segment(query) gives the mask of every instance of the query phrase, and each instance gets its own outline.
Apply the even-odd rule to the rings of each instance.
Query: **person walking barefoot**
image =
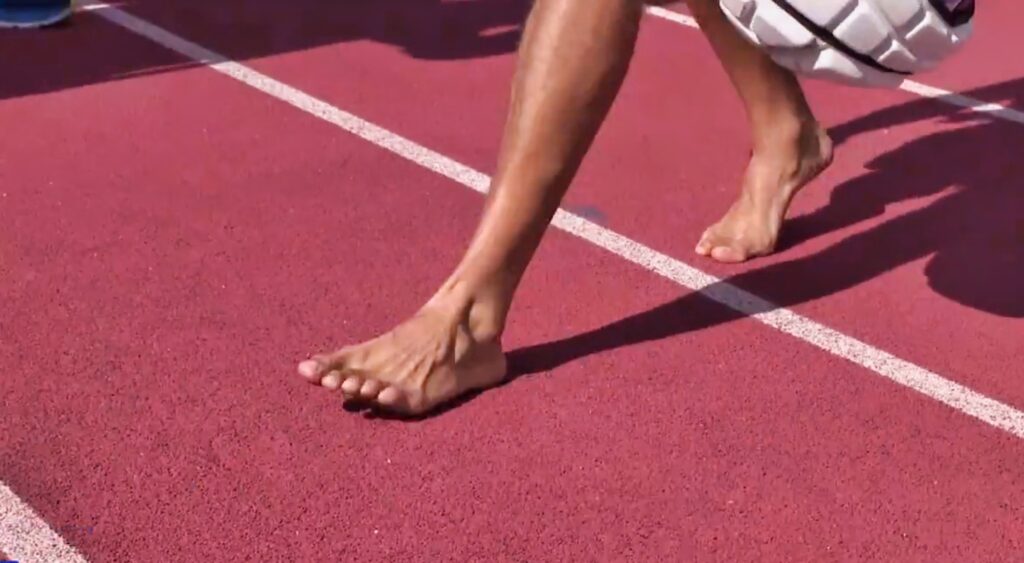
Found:
[[[468,392],[497,385],[508,371],[501,340],[515,292],[550,222],[619,91],[632,57],[644,6],[640,0],[536,0],[523,34],[497,166],[478,226],[462,258],[435,294],[411,318],[372,340],[314,356],[298,365],[300,375],[325,389],[399,414],[422,415]],[[832,143],[814,117],[794,76],[746,41],[733,29],[714,0],[690,0],[690,8],[743,101],[752,133],[752,155],[737,199],[722,219],[707,229],[695,248],[699,254],[724,262],[739,262],[772,252],[783,220],[793,195],[831,162]]]

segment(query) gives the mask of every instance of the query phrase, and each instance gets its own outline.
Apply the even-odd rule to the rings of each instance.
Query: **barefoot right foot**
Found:
[[[359,345],[343,348],[333,353],[317,355],[299,364],[298,371],[306,379],[332,391],[340,390],[346,399],[372,403],[387,410],[408,415],[424,414],[468,392],[493,386],[501,382],[507,371],[506,360],[497,337],[475,335],[470,328],[471,308],[432,303],[416,315],[385,334]]]
[[[741,195],[721,220],[707,229],[695,249],[697,253],[720,262],[734,263],[769,254],[774,251],[783,220],[793,198],[798,191],[817,176],[831,163],[833,152],[832,142],[823,128],[815,122],[799,124],[795,133],[787,134],[783,132],[778,136],[778,141],[770,143],[769,148],[753,155],[745,175]]]

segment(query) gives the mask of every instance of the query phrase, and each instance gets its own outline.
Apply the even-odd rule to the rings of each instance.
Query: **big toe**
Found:
[[[717,261],[725,263],[738,263],[747,260],[749,256],[746,250],[736,245],[716,245],[711,248],[710,253],[710,257]]]
[[[297,369],[299,374],[310,382],[323,385],[324,381],[330,374],[333,379],[332,372],[345,371],[346,367],[350,361],[354,349],[348,348],[344,348],[328,354],[318,354],[313,356],[306,360],[299,363]],[[337,383],[340,383],[340,379],[334,383],[333,388],[337,388]]]
[[[317,359],[309,359],[299,363],[297,369],[299,374],[306,379],[315,383],[319,383],[323,377],[329,372],[329,366]]]
[[[709,256],[714,246],[711,233],[706,231],[701,237],[695,248],[695,252],[699,255],[704,256]]]
[[[724,235],[711,228],[703,234],[695,249],[697,254],[708,257],[720,262],[733,263],[745,261],[749,257],[749,253],[745,247],[739,241]]]

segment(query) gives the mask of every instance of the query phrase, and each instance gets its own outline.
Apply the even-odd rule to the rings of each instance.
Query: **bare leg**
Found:
[[[377,339],[309,359],[299,365],[300,375],[331,390],[341,389],[347,399],[360,398],[403,413],[422,413],[469,390],[491,386],[502,380],[507,369],[500,339],[515,291],[550,221],[619,90],[633,52],[642,9],[639,0],[538,0],[527,22],[496,174],[479,226],[462,261],[441,288],[416,315]]]
[[[744,40],[720,11],[717,0],[688,0],[694,15],[737,89],[746,109],[752,131],[753,149],[752,156],[744,177],[741,195],[721,220],[706,230],[696,248],[697,253],[725,262],[739,262],[773,252],[786,210],[796,192],[828,166],[832,157],[832,144],[824,130],[816,121],[794,75],[774,63],[768,56]]]

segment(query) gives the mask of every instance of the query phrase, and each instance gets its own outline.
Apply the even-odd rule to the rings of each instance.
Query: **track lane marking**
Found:
[[[1024,125],[1024,112],[1010,108],[1000,104],[986,102],[961,94],[908,79],[904,79],[896,88],[916,95],[925,98],[933,99],[940,102],[977,113],[985,114],[999,119]],[[690,28],[699,29],[698,23],[692,16],[658,6],[648,6],[644,9],[648,15]]]
[[[86,563],[86,559],[74,548],[67,544],[62,537],[47,524],[45,520],[23,501],[4,483],[0,480],[0,548],[10,560],[15,560],[24,563],[42,562],[53,563]]]
[[[902,386],[909,388],[976,419],[1024,439],[1024,412],[796,313],[781,307],[631,239],[564,210],[559,210],[553,218],[552,225],[721,304],[838,357],[844,358]],[[332,124],[371,143],[482,194],[487,193],[490,178],[485,174],[243,65],[106,3],[86,2],[79,7],[262,92]],[[6,485],[0,480],[0,546],[9,557],[23,561],[47,561],[57,563],[86,563],[86,559],[72,547]],[[898,87],[910,93],[1006,121],[1024,124],[1024,113],[995,103],[990,103],[907,79]],[[694,29],[699,27],[691,16],[663,8],[651,6],[645,9],[649,15]]]
[[[552,221],[552,226],[583,239],[632,263],[703,295],[721,304],[838,357],[844,358],[902,386],[907,387],[974,418],[1024,439],[1024,412],[982,394],[933,372],[775,304],[643,244],[570,212],[558,210]],[[482,194],[487,192],[490,181],[489,176],[446,156],[186,39],[122,10],[101,2],[92,2],[87,5],[103,18],[307,113],[326,121],[377,146]]]

